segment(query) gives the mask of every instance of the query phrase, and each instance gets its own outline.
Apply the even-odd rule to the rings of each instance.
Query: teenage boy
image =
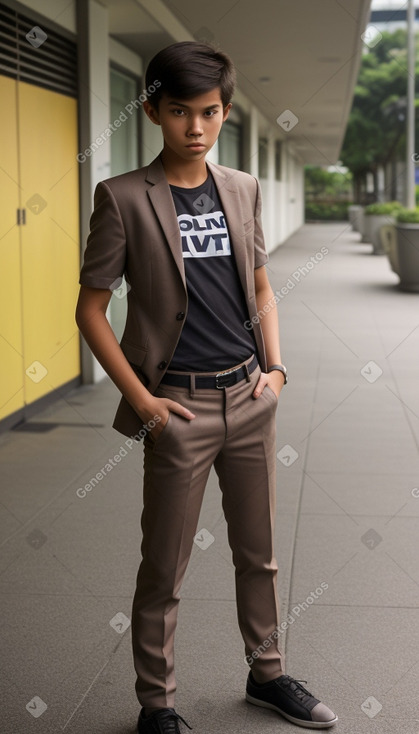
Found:
[[[174,709],[175,683],[173,645],[181,585],[194,543],[205,485],[212,464],[218,475],[235,572],[238,619],[250,668],[245,698],[251,703],[276,710],[292,722],[310,728],[330,727],[338,720],[334,713],[284,672],[284,657],[278,646],[279,615],[276,584],[277,564],[274,554],[275,475],[275,416],[278,396],[288,377],[280,357],[277,312],[264,265],[267,261],[261,226],[260,189],[255,177],[205,161],[228,115],[235,84],[234,66],[228,56],[206,44],[185,41],[165,48],[152,59],[145,74],[149,98],[143,106],[152,123],[161,126],[164,142],[162,152],[149,166],[102,181],[96,187],[90,233],[80,278],[81,287],[76,315],[77,323],[90,348],[123,395],[112,426],[126,436],[145,436],[141,560],[133,604],[131,625],[137,696],[142,707],[138,721],[138,733],[180,734],[179,721],[191,728]],[[112,291],[126,275],[128,311],[124,334],[119,344],[105,316]]]

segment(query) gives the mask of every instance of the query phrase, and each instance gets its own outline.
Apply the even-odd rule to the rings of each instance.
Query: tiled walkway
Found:
[[[283,620],[287,620],[287,670],[338,712],[340,734],[419,734],[419,459],[419,296],[400,292],[385,257],[374,257],[346,223],[305,225],[270,257],[270,281],[278,293],[283,359],[291,375],[278,407],[278,468],[277,547]],[[1,733],[127,734],[134,731],[138,711],[130,642],[129,616],[139,558],[142,465],[141,448],[128,448],[123,437],[110,427],[119,394],[107,379],[99,385],[79,388],[31,421],[44,424],[45,431],[12,431],[0,436],[2,549],[0,573],[2,636],[2,706]],[[206,550],[195,546],[184,584],[176,643],[178,695],[177,708],[197,734],[269,734],[301,730],[272,713],[246,704],[243,696],[247,671],[235,614],[234,577],[217,483],[211,474],[199,523],[216,538]],[[122,458],[83,498],[76,493],[120,451]]]

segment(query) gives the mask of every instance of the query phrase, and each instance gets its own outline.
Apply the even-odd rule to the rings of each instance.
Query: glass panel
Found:
[[[268,142],[267,138],[261,137],[259,140],[259,170],[258,177],[261,179],[268,179]]]
[[[241,126],[230,122],[227,120],[223,125],[218,139],[219,153],[219,164],[227,166],[239,170],[241,167]]]
[[[282,176],[282,142],[279,140],[275,140],[275,176],[276,180],[280,181]]]
[[[137,98],[137,87],[136,80],[112,68],[110,74],[111,96],[111,123],[120,120],[120,125],[111,135],[111,176],[115,176],[138,168],[138,141],[137,137],[138,123],[138,115],[141,111],[141,105],[137,110],[134,106],[131,114],[127,111],[126,106]],[[127,308],[126,297],[126,284],[124,279],[122,285],[111,298],[109,310],[110,322],[118,340],[121,339],[126,319]]]
[[[126,106],[137,98],[136,87],[136,80],[111,68],[110,76],[111,94],[111,123],[117,121],[117,125],[111,137],[111,177],[138,168],[138,144],[137,135],[138,115],[142,107],[134,108],[131,113],[127,111]]]

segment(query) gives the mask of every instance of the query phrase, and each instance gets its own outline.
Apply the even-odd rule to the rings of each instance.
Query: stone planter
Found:
[[[393,216],[385,215],[375,215],[365,215],[365,228],[366,236],[368,236],[368,241],[372,243],[373,247],[372,255],[381,255],[385,254],[385,250],[383,248],[379,232],[381,227],[384,225],[395,225],[395,219]]]
[[[392,271],[399,275],[399,268],[397,246],[397,235],[395,225],[384,225],[380,227],[379,233],[382,248],[387,256]]]
[[[419,293],[419,224],[396,222],[398,263],[399,267],[400,287],[403,291]]]
[[[348,213],[349,221],[352,227],[353,232],[354,231],[359,231],[357,228],[357,217],[356,212],[361,209],[362,209],[362,206],[358,205],[350,205],[348,208]]]
[[[372,217],[364,213],[363,226],[362,238],[361,240],[362,242],[371,243],[372,241],[371,221]]]
[[[354,223],[355,221],[354,229],[361,234],[361,241],[365,241],[363,239],[364,225],[364,207],[360,206],[359,208],[355,210],[354,215]]]

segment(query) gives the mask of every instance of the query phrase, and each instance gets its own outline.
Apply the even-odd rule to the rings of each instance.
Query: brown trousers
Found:
[[[283,656],[272,633],[279,625],[279,606],[276,586],[278,569],[273,546],[275,509],[276,477],[275,415],[278,400],[268,385],[257,400],[251,396],[261,373],[259,365],[249,377],[226,389],[197,389],[178,387],[161,384],[154,395],[172,399],[189,408],[196,416],[191,422],[172,412],[166,425],[155,442],[148,434],[144,442],[144,501],[141,524],[143,534],[141,548],[142,556],[132,608],[132,637],[134,664],[137,675],[135,687],[140,705],[150,707],[173,707],[176,689],[173,645],[181,587],[197,531],[200,511],[207,480],[212,464],[218,475],[235,572],[238,622],[245,646],[245,654],[253,659],[252,669],[263,681],[272,679],[284,673]],[[262,645],[269,638],[266,650]]]

